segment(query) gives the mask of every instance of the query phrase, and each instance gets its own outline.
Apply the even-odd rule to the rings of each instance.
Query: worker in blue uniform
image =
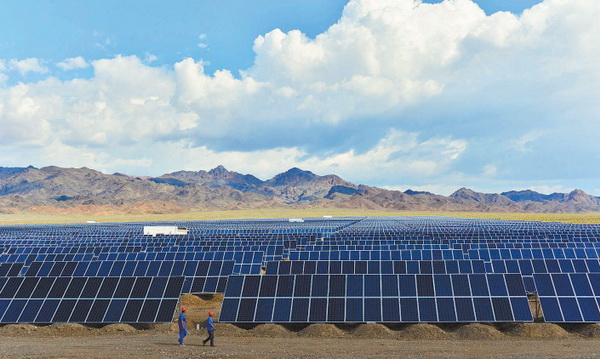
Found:
[[[187,323],[186,316],[185,314],[187,309],[183,306],[181,309],[181,314],[180,314],[178,319],[179,335],[179,344],[180,346],[184,346],[184,337],[188,334],[187,327]]]
[[[208,331],[208,337],[204,340],[203,341],[203,345],[205,345],[209,340],[211,346],[215,346],[214,343],[214,332],[215,330],[213,317],[214,315],[214,311],[213,313],[212,311],[208,313],[208,317],[206,323],[207,333]]]

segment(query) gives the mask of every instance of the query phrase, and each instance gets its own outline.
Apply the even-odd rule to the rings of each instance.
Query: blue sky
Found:
[[[530,188],[546,193],[570,191],[576,187],[600,196],[599,94],[600,60],[599,29],[600,2],[592,0],[452,0],[252,1],[15,1],[0,2],[0,166],[53,165],[73,167],[85,166],[108,172],[157,175],[180,169],[209,169],[219,164],[235,171],[254,174],[264,179],[295,166],[320,174],[335,173],[353,182],[399,189],[412,188],[447,194],[462,186],[488,192]]]

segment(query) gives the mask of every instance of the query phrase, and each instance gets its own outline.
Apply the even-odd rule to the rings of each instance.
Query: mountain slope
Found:
[[[571,212],[600,211],[600,199],[579,190],[564,194],[545,195],[532,191],[510,191],[499,194],[481,193],[465,188],[461,188],[448,197],[425,192],[408,190],[403,192],[362,185],[356,185],[333,174],[321,176],[298,168],[293,168],[264,181],[250,174],[241,174],[219,166],[209,171],[179,171],[156,177],[137,177],[120,174],[106,174],[87,168],[64,168],[50,166],[42,168],[10,168],[0,167],[0,211],[7,213],[34,209],[45,210],[60,209],[78,211],[93,209],[154,212],[196,209],[227,209],[295,207],[315,208],[328,207],[392,210],[443,211],[547,212],[564,213]]]

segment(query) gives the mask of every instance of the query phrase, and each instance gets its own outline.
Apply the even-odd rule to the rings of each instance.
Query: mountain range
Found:
[[[403,192],[364,185],[356,185],[332,174],[322,176],[297,168],[293,168],[264,181],[250,174],[241,174],[219,166],[209,171],[179,171],[165,174],[159,177],[135,176],[117,173],[107,174],[88,168],[64,168],[53,166],[38,168],[30,167],[0,167],[0,213],[33,212],[94,212],[161,213],[186,211],[192,209],[238,209],[291,207],[296,208],[349,208],[385,210],[521,212],[570,213],[600,211],[600,198],[588,194],[581,190],[547,195],[530,190],[504,192],[499,194],[481,193],[462,187],[448,197],[427,192],[408,190]]]

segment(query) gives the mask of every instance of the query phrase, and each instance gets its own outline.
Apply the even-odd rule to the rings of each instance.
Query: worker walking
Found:
[[[184,341],[184,337],[188,334],[187,327],[187,323],[186,316],[185,314],[187,309],[183,306],[181,309],[181,314],[180,314],[178,319],[179,335],[179,345],[181,346],[185,346]]]
[[[203,341],[203,345],[205,345],[209,340],[211,346],[215,346],[214,343],[214,332],[215,330],[213,318],[214,312],[213,313],[212,311],[208,313],[208,317],[206,322],[206,326],[208,334],[208,337],[204,340]]]

